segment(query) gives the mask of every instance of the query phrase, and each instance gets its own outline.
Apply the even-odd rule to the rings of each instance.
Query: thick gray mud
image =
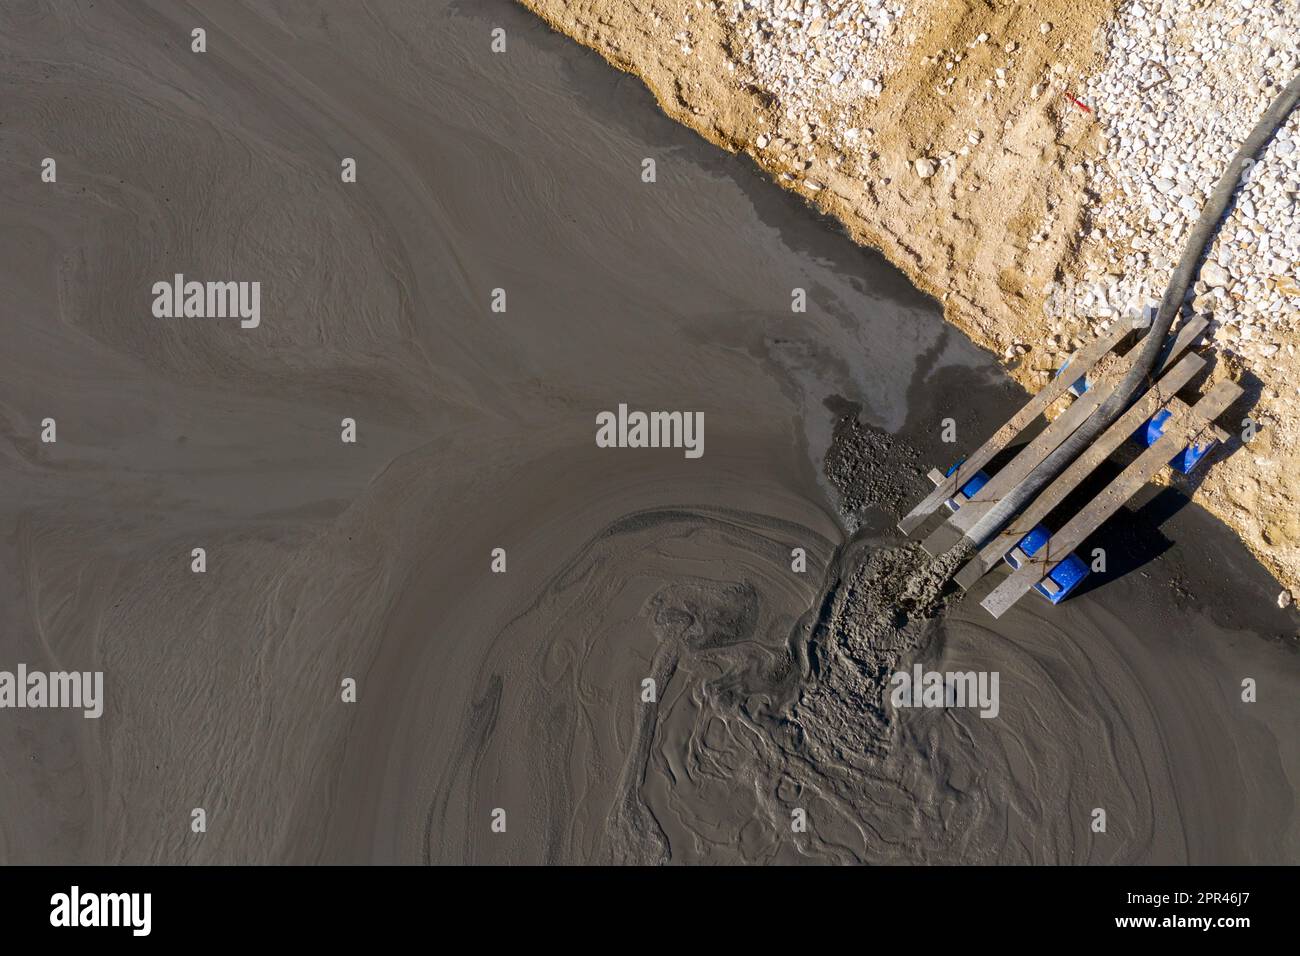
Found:
[[[511,646],[538,632],[557,637],[521,674],[518,714],[546,713],[521,739],[492,747],[475,787],[563,794],[551,814],[567,821],[533,849],[540,859],[628,862],[1103,863],[1291,861],[1294,847],[1291,751],[1283,728],[1295,716],[1293,698],[1246,706],[1239,701],[1239,678],[1264,672],[1274,689],[1295,679],[1292,648],[1216,622],[1192,603],[1177,606],[1188,585],[1153,570],[1106,601],[1086,597],[1071,605],[1017,608],[999,623],[946,589],[947,572],[912,545],[865,536],[827,554],[822,589],[791,592],[785,530],[752,515],[674,512],[644,515],[601,536],[501,638]],[[920,661],[930,670],[996,670],[1001,676],[1001,710],[993,720],[968,710],[898,712],[887,703],[889,676]],[[709,572],[684,583],[665,554],[705,558]],[[659,699],[646,704],[635,693],[642,674],[655,680]],[[1241,592],[1199,580],[1210,602]],[[616,648],[631,641],[639,666],[622,663]],[[1096,807],[1107,813],[1106,833],[1090,831]],[[802,833],[790,826],[797,810],[810,822]],[[583,637],[564,639],[577,620]],[[470,858],[492,846],[476,840]]]
[[[0,664],[105,671],[104,717],[48,711],[0,711],[0,862],[1207,862],[1300,860],[1295,804],[1300,755],[1295,614],[1275,608],[1276,586],[1229,535],[1198,510],[1153,494],[1118,517],[1107,546],[1128,559],[1081,597],[1055,609],[1028,598],[1000,621],[938,589],[933,572],[891,532],[894,512],[926,491],[925,469],[951,462],[938,423],[953,416],[964,448],[991,432],[1024,398],[897,273],[750,170],[659,115],[645,90],[505,0],[184,6],[138,1],[0,7],[0,67],[6,92],[0,126],[0,318]],[[894,712],[882,695],[889,673],[914,665],[1001,672],[1000,716],[950,710]],[[152,317],[150,286],[175,274],[263,282],[262,325]],[[595,447],[594,415],[619,404],[705,413],[705,454]],[[44,156],[59,157],[58,184],[39,181]],[[208,53],[189,52],[193,26],[208,27]],[[357,444],[338,441],[342,417],[357,419]],[[58,443],[38,441],[43,418],[58,419]],[[356,157],[358,182],[341,184],[339,162]],[[1108,809],[1108,832],[1089,831],[1092,808]],[[208,571],[190,573],[191,548],[207,549]],[[1259,682],[1258,704],[1240,702],[1242,679]],[[808,313],[790,312],[794,287],[808,290]],[[506,55],[489,52],[495,26],[510,38]],[[658,182],[640,182],[643,158],[657,159]],[[493,548],[507,550],[507,573],[489,571]],[[494,288],[508,290],[508,312],[489,310]],[[357,680],[357,703],[340,700],[342,678]],[[194,807],[207,809],[207,833],[190,830]]]

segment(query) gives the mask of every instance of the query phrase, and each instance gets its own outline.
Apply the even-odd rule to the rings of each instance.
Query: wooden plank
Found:
[[[1090,474],[1131,436],[1146,420],[1163,406],[1168,407],[1177,414],[1174,403],[1185,413],[1188,407],[1173,396],[1207,364],[1199,355],[1188,354],[1099,437],[1094,444],[1069,466],[1031,502],[1029,506],[986,544],[977,555],[958,572],[955,579],[962,588],[968,589],[1021,541],[1024,536],[1053,510]]]
[[[1228,432],[1216,424],[1211,423],[1210,435],[1221,443],[1226,443],[1231,437]],[[1175,397],[1166,402],[1166,407],[1172,412],[1176,414],[1180,411],[1184,411],[1189,407],[1180,399]]]
[[[938,486],[900,521],[898,527],[909,536],[946,500],[1054,402],[1082,377],[1130,331],[1133,327],[1118,321],[1112,328],[1092,342],[1072,358],[1065,370],[1036,395],[976,451],[969,456]]]
[[[1231,381],[1221,381],[1184,414],[1172,417],[1162,437],[1142,454],[1017,570],[993,590],[980,604],[995,617],[999,617],[1027,591],[1045,578],[1052,567],[1067,556],[1162,468],[1181,448],[1208,435],[1212,427],[1212,419],[1223,412],[1243,391]]]
[[[943,482],[945,477],[942,472],[935,468],[931,468],[928,473],[928,477],[933,485],[938,486]],[[968,500],[960,491],[954,493],[953,497],[957,499],[962,503]]]
[[[1127,352],[1104,380],[1076,401],[1020,452],[1012,462],[998,472],[981,490],[977,497],[932,530],[922,544],[927,553],[936,557],[945,553],[958,544],[981,517],[1017,486],[1052,452],[1073,433],[1113,390],[1137,359],[1139,345]],[[1184,323],[1177,334],[1168,338],[1162,353],[1161,371],[1165,369],[1202,334],[1209,320],[1201,315]]]
[[[1122,357],[1104,379],[1076,400],[988,481],[976,496],[948,518],[948,524],[963,534],[1018,485],[1085,421],[1112,393],[1137,360],[1141,347],[1140,341]],[[1173,365],[1175,360],[1203,333],[1208,324],[1207,317],[1197,316],[1184,323],[1162,354],[1163,361],[1158,365],[1157,376]],[[925,547],[931,554],[942,553],[931,550],[928,538]],[[943,535],[936,540],[936,544],[951,536]]]

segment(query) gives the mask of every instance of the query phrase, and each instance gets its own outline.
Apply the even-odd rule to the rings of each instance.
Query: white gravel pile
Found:
[[[1103,199],[1085,246],[1089,282],[1072,303],[1084,313],[1105,319],[1159,299],[1191,224],[1238,146],[1276,94],[1300,69],[1300,4],[1292,0],[1139,0],[1126,5],[1108,30],[1104,70],[1085,85],[1085,101],[1092,106],[1108,137],[1103,159],[1087,167],[1092,186]],[[1294,116],[1243,179],[1247,182],[1211,250],[1196,287],[1198,310],[1214,312],[1214,337],[1219,346],[1251,359],[1266,359],[1281,350],[1295,354],[1294,331],[1300,324],[1300,118]]]
[[[740,61],[751,70],[757,84],[778,99],[782,107],[794,114],[824,104],[826,100],[855,101],[881,93],[885,70],[904,41],[897,27],[905,6],[896,0],[728,0],[724,10],[728,20],[745,42]]]

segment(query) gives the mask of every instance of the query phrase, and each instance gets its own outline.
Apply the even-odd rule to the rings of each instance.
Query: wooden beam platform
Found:
[[[1186,356],[1104,432],[1082,455],[1073,462],[1031,502],[1029,506],[984,546],[979,553],[958,572],[955,579],[962,588],[969,589],[1000,560],[1014,549],[1022,539],[1072,492],[1152,415],[1165,405],[1177,414],[1174,401],[1185,411],[1187,407],[1173,396],[1207,364],[1199,355],[1191,354]]]
[[[1027,557],[1022,566],[994,589],[981,603],[997,619],[1027,591],[1044,580],[1055,565],[1066,557],[1163,467],[1183,448],[1214,434],[1213,420],[1241,395],[1242,389],[1232,381],[1220,381],[1190,409],[1184,406],[1174,412],[1161,438],[1148,448],[1111,483],[1031,557]]]
[[[979,448],[966,459],[899,522],[898,527],[907,535],[911,535],[948,499],[1012,440],[1091,369],[1096,363],[1132,331],[1132,326],[1117,321],[1114,326],[1075,355],[1067,367]]]
[[[1119,383],[1132,367],[1142,346],[1140,341],[1124,355],[1104,379],[1078,398],[990,479],[977,495],[947,519],[946,525],[934,530],[922,545],[933,556],[944,553],[957,543],[971,527],[1019,484],[1085,422],[1091,413],[1110,397]],[[1160,375],[1174,364],[1175,360],[1198,339],[1208,325],[1207,317],[1196,316],[1183,324],[1166,347],[1156,374]]]

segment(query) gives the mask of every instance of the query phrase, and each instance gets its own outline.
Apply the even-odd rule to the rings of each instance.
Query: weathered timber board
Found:
[[[1179,450],[1213,431],[1212,419],[1221,413],[1242,393],[1241,388],[1233,382],[1221,381],[1192,408],[1171,417],[1162,437],[1143,453],[1017,570],[993,590],[980,604],[997,619],[1027,591],[1046,577],[1052,567],[1067,556],[1162,468]]]
[[[978,494],[949,517],[948,524],[965,533],[998,502],[1016,487],[1063,442],[1084,423],[1088,416],[1108,398],[1136,360],[1141,346],[1140,342],[1126,353],[1104,379],[1078,398],[1027,445],[981,489]],[[1163,374],[1174,362],[1204,331],[1208,324],[1207,317],[1197,315],[1184,324],[1166,347],[1156,374]]]
[[[1100,336],[1074,356],[1064,371],[1054,379],[979,448],[965,459],[958,468],[917,505],[899,522],[898,527],[907,535],[913,534],[935,510],[1054,402],[1082,377],[1132,329],[1125,322],[1117,324]]]
[[[985,545],[976,557],[967,563],[956,576],[957,583],[966,590],[971,587],[1117,449],[1153,414],[1165,405],[1177,414],[1174,402],[1186,413],[1187,406],[1173,396],[1191,380],[1207,363],[1199,356],[1192,354],[1186,356],[1104,432],[1091,447],[1070,465],[1030,503],[1028,507]]]

